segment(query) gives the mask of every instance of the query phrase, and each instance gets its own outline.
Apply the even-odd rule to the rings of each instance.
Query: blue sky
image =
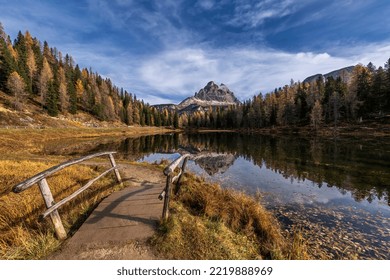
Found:
[[[261,92],[265,93],[289,83],[291,78],[297,81],[317,73],[326,73],[343,67],[372,61],[376,66],[382,66],[390,56],[390,1],[386,0],[299,0],[265,0],[261,1],[243,0],[236,1],[196,0],[139,1],[133,0],[53,0],[42,1],[16,0],[10,1],[0,0],[0,21],[13,40],[19,31],[29,30],[32,35],[65,53],[69,53],[81,67],[90,67],[102,75],[110,78],[116,85],[136,94],[150,104],[163,103],[178,103],[186,97],[191,96],[210,80],[227,85],[241,101]]]

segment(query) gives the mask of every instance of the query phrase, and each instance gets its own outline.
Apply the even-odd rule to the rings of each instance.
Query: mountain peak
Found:
[[[225,84],[221,83],[219,87],[214,81],[211,81],[206,84],[206,86],[194,94],[194,96],[184,99],[180,104],[176,105],[171,104],[153,105],[157,108],[161,110],[166,108],[172,110],[176,110],[180,113],[184,112],[188,112],[201,111],[208,110],[209,107],[224,107],[241,104],[240,103],[233,93]]]
[[[221,83],[220,87],[213,81],[211,81],[207,83],[207,85],[202,89],[200,89],[196,94],[195,92],[194,98],[199,99],[205,101],[213,101],[227,103],[226,105],[236,104],[239,103],[233,92],[229,90],[229,89],[225,84]]]

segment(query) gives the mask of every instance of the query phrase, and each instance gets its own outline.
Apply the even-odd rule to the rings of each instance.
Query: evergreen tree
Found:
[[[50,80],[48,84],[48,87],[46,99],[46,107],[49,115],[52,116],[57,116],[59,112],[58,105],[58,99],[59,101],[58,94],[58,86],[57,86],[55,81],[54,80]]]
[[[340,111],[341,105],[341,101],[340,94],[336,91],[334,91],[330,97],[329,100],[329,119],[332,115],[334,123],[334,127],[336,130],[337,126],[337,122],[339,118]]]
[[[386,82],[386,94],[384,100],[384,110],[388,113],[390,113],[390,57],[385,64]]]
[[[31,88],[30,81],[28,77],[27,56],[27,50],[26,41],[24,35],[19,31],[14,43],[14,50],[16,51],[17,57],[17,68],[18,74],[24,79],[26,86],[27,84],[27,89]]]
[[[7,80],[11,73],[12,73],[17,70],[16,60],[15,59],[16,55],[10,42],[9,36],[6,40],[2,37],[0,37],[0,89],[5,90],[3,91],[8,91],[7,86]],[[2,35],[3,36],[6,34]]]

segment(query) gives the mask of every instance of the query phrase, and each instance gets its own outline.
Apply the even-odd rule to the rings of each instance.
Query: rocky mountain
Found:
[[[187,112],[191,112],[205,110],[210,107],[226,107],[232,105],[236,105],[240,103],[238,99],[234,95],[234,94],[227,86],[222,83],[219,86],[212,81],[210,81],[204,88],[195,93],[195,95],[191,97],[185,99],[177,105],[171,104],[165,104],[155,105],[153,106],[161,110],[161,109],[176,110],[180,113]]]
[[[328,74],[316,74],[308,77],[302,82],[305,83],[310,83],[315,81],[319,78],[322,78],[325,82],[328,77],[332,77],[335,79],[339,77],[345,82],[349,82],[350,78],[351,78],[352,72],[355,66],[351,66],[343,68],[327,73]]]
[[[236,105],[240,104],[239,100],[235,97],[234,93],[224,84],[222,82],[219,86],[211,80],[205,87],[201,89],[192,96],[185,99],[177,105],[173,104],[164,104],[154,105],[152,106],[160,110],[168,109],[170,111],[178,111],[180,114],[185,112],[190,113],[198,111],[207,111],[209,107],[226,107],[232,105]],[[351,78],[353,70],[355,66],[351,66],[343,68],[324,74],[316,74],[308,77],[302,82],[307,83],[315,82],[318,78],[322,78],[325,82],[328,77],[332,77],[335,79],[339,77],[345,82],[349,82]]]
[[[221,174],[225,173],[233,164],[238,156],[228,153],[221,153],[207,152],[205,153],[201,153],[195,156],[194,159],[195,163],[208,173],[210,176],[218,173]]]

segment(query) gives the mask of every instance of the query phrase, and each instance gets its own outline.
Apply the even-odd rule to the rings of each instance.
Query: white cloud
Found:
[[[259,1],[254,4],[253,1],[247,0],[236,1],[236,4],[233,18],[228,22],[232,25],[239,26],[247,26],[252,28],[262,24],[266,19],[273,18],[278,18],[286,16],[295,12],[299,6],[303,4],[304,0],[299,2],[290,0],[276,0],[278,1],[270,0]]]
[[[370,60],[377,66],[382,65],[390,56],[390,48],[388,44],[372,45],[366,48],[360,47],[360,53],[352,52],[350,56],[338,57],[332,56],[327,53],[300,52],[295,54],[269,49],[210,49],[192,48],[164,51],[143,61],[139,71],[139,78],[145,85],[156,92],[171,94],[173,100],[178,101],[192,95],[206,84],[210,80],[228,85],[230,89],[234,91],[238,98],[242,100],[249,98],[260,92],[267,93],[275,88],[289,83],[291,78],[297,81],[317,73],[326,73],[344,67],[359,63],[367,64]]]
[[[390,44],[379,44],[340,50],[340,56],[336,57],[326,53],[303,52],[297,53],[289,53],[271,49],[240,49],[236,48],[222,49],[209,49],[198,47],[166,50],[148,57],[136,57],[125,53],[121,53],[114,49],[107,54],[107,46],[101,46],[101,51],[97,50],[91,52],[89,46],[81,45],[70,45],[65,48],[74,49],[73,55],[77,63],[85,67],[92,65],[94,70],[102,75],[111,79],[118,87],[122,87],[151,104],[168,103],[177,103],[187,97],[191,96],[211,80],[226,84],[236,95],[241,100],[245,100],[260,92],[266,93],[276,88],[289,83],[291,78],[297,81],[318,73],[326,73],[344,67],[360,63],[367,64],[371,61],[377,66],[381,66],[390,56]]]

